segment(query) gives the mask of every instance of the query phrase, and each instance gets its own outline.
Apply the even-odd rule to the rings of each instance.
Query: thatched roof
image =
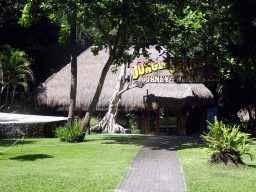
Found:
[[[150,96],[148,98],[147,102],[155,103],[153,107],[156,107],[156,102],[159,105],[167,105],[179,107],[189,104],[198,104],[213,103],[213,94],[202,84],[178,84],[174,83],[172,84],[158,83],[156,84],[146,84],[141,88],[134,88],[124,93],[120,102],[119,107],[128,110],[141,109],[145,107],[145,99],[142,97],[147,95],[147,89]],[[82,106],[84,110],[87,110],[93,98],[103,67],[107,60],[109,55],[106,51],[100,51],[98,56],[93,55],[90,49],[88,49],[77,58],[78,62],[77,104],[77,107]],[[38,94],[37,98],[40,104],[42,103],[53,106],[68,106],[69,104],[71,78],[70,71],[70,63],[57,73],[48,78],[45,82],[38,87]],[[119,76],[119,71],[114,74],[110,71],[109,71],[105,80],[99,101],[97,106],[97,110],[104,108],[108,108],[109,103],[113,93],[115,91],[117,80]],[[164,59],[162,55],[152,45],[148,51],[151,53],[150,58],[155,61],[159,61]],[[140,61],[148,61],[143,56],[134,60],[133,62]],[[133,68],[127,68],[127,74],[133,74]],[[132,52],[132,49],[128,50]]]

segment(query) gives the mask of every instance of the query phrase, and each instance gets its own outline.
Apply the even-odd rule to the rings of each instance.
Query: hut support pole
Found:
[[[165,108],[166,114],[166,133],[168,136],[169,132],[169,108],[167,107]]]
[[[150,112],[148,108],[147,110],[147,133],[150,133],[150,125],[151,127],[150,122]]]
[[[150,117],[149,110],[147,107],[144,112],[142,124],[142,133],[145,134],[149,134],[150,130]]]
[[[206,117],[205,119],[206,115],[205,111],[203,111],[200,119],[200,132],[203,132],[205,128],[205,121]]]
[[[159,133],[159,108],[157,108],[156,113],[156,131],[158,135]]]
[[[78,109],[77,107],[77,117],[80,121],[82,118],[82,105],[80,105]]]
[[[177,135],[180,135],[181,119],[181,112],[179,109],[177,112],[177,124],[176,131]]]
[[[146,129],[145,133],[147,134],[150,133],[150,112],[148,108],[147,108],[146,112],[147,116],[146,123]]]
[[[185,114],[181,114],[180,119],[180,134],[182,135],[186,135],[186,126],[187,116]]]

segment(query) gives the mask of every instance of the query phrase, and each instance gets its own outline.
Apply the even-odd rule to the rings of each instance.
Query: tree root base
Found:
[[[231,149],[227,149],[222,152],[217,154],[214,154],[212,155],[210,160],[208,161],[212,164],[213,164],[226,167],[233,166],[238,167],[242,167],[246,166],[244,162],[242,161],[241,156],[239,153]]]
[[[89,129],[93,132],[104,133],[125,133],[126,131],[122,126],[117,124],[115,120],[115,116],[111,113],[108,112],[104,117],[98,124],[91,128]]]

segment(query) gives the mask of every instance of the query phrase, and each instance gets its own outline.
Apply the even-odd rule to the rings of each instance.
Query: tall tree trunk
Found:
[[[6,101],[5,110],[7,110],[8,99],[9,93],[9,85],[8,83],[7,88]]]
[[[0,93],[0,108],[1,106],[1,97],[2,93]],[[1,107],[0,109],[1,111]]]
[[[68,119],[68,124],[70,125],[74,122],[74,118],[76,106],[76,101],[77,83],[77,65],[76,48],[76,20],[74,20],[71,26],[71,45],[72,49],[71,56],[71,81],[70,98],[69,110]]]
[[[80,133],[82,133],[80,137],[79,137],[77,141],[80,142],[84,140],[86,130],[90,127],[90,120],[96,108],[96,106],[98,102],[104,83],[105,78],[110,67],[114,60],[114,55],[110,54],[109,58],[102,71],[98,85],[92,101],[87,112],[82,122],[82,124],[80,128]]]
[[[5,86],[3,86],[1,87],[0,98],[0,107],[1,107],[2,103],[2,94],[4,90]],[[2,82],[2,84],[3,84],[3,83]],[[4,106],[4,105],[3,104],[3,106]],[[1,108],[0,108],[0,109],[1,109]]]
[[[16,86],[14,86],[13,91],[11,103],[10,107],[11,106],[12,107],[14,99],[16,88]]]
[[[247,108],[249,115],[249,129],[252,130],[252,120],[253,120],[250,108],[249,104],[247,107]]]

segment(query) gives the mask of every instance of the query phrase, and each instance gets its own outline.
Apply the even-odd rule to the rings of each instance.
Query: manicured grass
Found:
[[[211,192],[221,192],[225,191],[227,192],[234,191],[238,192],[251,191],[249,192],[256,191],[256,161],[251,161],[248,155],[241,156],[248,167],[239,168],[233,167],[221,167],[214,165],[212,165],[207,161],[211,158],[205,154],[204,149],[208,147],[204,144],[192,143],[188,143],[186,144],[182,144],[178,146],[178,154],[180,161],[182,165],[182,168],[186,181],[188,192],[199,192],[204,191]],[[252,145],[253,148],[252,153],[256,158],[256,141]]]
[[[146,136],[106,135],[88,135],[83,143],[68,143],[60,142],[59,139],[26,139],[22,151],[20,142],[13,148],[4,153],[0,153],[0,187],[1,191],[77,191],[113,191],[122,180],[134,158],[142,146],[142,142],[147,138]],[[13,139],[0,140],[0,151],[9,146],[16,140]]]

